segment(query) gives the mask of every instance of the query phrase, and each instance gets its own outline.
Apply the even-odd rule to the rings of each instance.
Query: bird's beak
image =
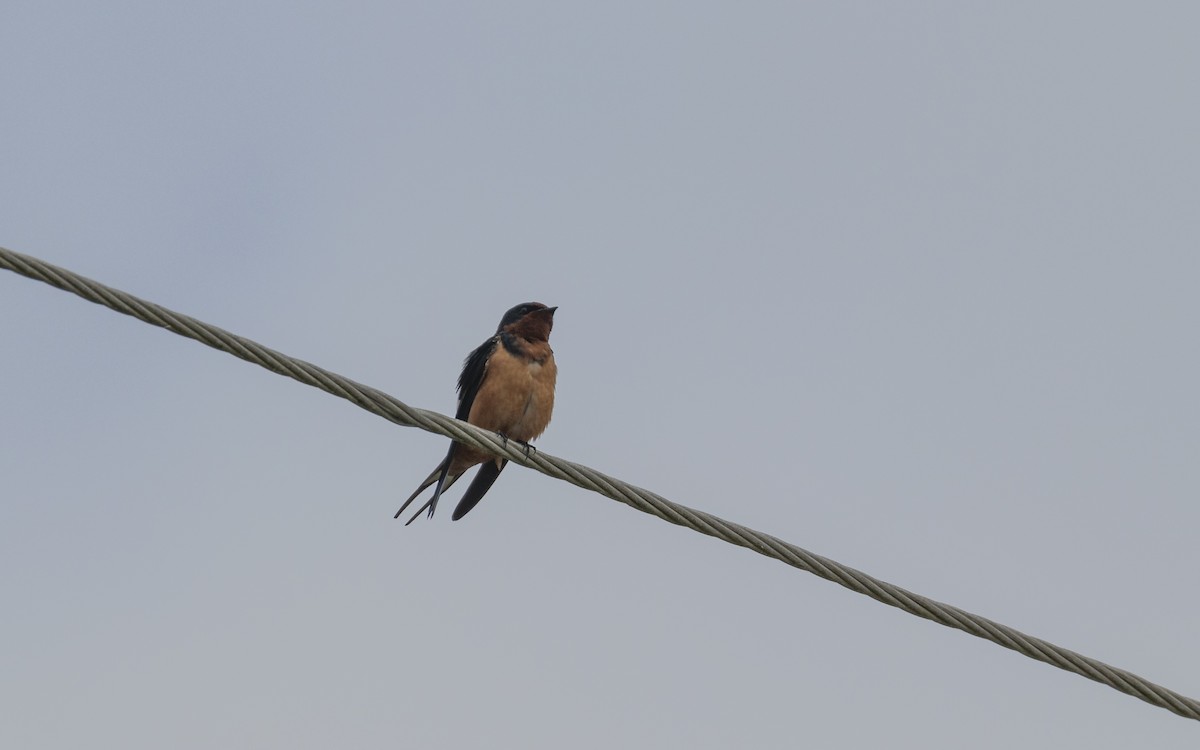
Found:
[[[551,307],[547,308],[547,312],[552,316],[558,308],[557,306],[553,306],[555,307]]]

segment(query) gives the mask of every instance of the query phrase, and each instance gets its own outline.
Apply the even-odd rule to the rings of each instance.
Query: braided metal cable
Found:
[[[806,571],[914,615],[969,633],[1043,662],[1083,676],[1192,720],[1200,720],[1200,702],[1125,671],[953,606],[929,599],[761,532],[679,504],[582,465],[536,451],[530,451],[495,434],[433,411],[411,407],[383,392],[260,345],[255,342],[88,279],[35,258],[0,248],[0,266],[202,343],[340,397],[397,424],[417,427],[456,440],[595,492],[662,519],[748,549]]]

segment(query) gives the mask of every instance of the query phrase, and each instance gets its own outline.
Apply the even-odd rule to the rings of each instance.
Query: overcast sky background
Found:
[[[410,404],[452,413],[460,361],[516,302],[557,304],[558,410],[539,447],[1199,697],[1200,284],[1200,6],[1186,3],[602,3],[9,3],[0,14],[0,242],[385,390]],[[449,521],[461,484],[435,519],[405,528],[391,514],[445,453],[445,439],[387,423],[348,403],[11,273],[0,273],[0,746],[13,748],[670,747],[1196,748],[1200,726],[1130,697],[519,467],[510,467],[470,517]]]

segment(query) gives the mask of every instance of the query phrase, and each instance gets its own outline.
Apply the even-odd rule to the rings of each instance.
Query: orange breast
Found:
[[[503,346],[498,346],[489,359],[485,375],[468,417],[469,423],[502,433],[515,440],[530,441],[542,433],[551,419],[557,370],[552,353],[544,343],[545,353],[530,350],[531,355],[542,361],[515,356]]]

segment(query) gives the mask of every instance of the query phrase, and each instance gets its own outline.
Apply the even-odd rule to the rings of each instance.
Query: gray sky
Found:
[[[384,389],[411,404],[452,413],[459,365],[511,305],[531,299],[561,306],[552,340],[560,366],[557,413],[540,447],[1200,697],[1199,446],[1200,102],[1197,5],[1148,3],[576,4],[7,3],[0,22],[0,242]],[[444,439],[391,425],[344,402],[13,274],[0,274],[0,336],[6,397],[0,399],[0,747],[471,747],[1196,747],[1200,727],[1161,709],[514,466],[467,519],[400,526],[391,514],[445,452]]]

